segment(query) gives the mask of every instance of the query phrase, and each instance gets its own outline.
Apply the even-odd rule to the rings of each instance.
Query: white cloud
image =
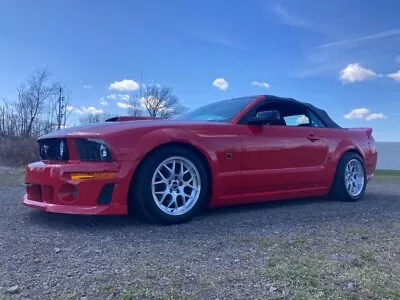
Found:
[[[100,107],[99,109],[93,106],[86,107],[82,106],[78,108],[79,107],[67,106],[66,110],[71,111],[78,114],[103,114],[104,112]]]
[[[363,119],[368,121],[375,120],[383,120],[388,118],[383,114],[381,113],[370,113],[370,110],[366,108],[356,108],[358,109],[354,109],[349,113],[343,116],[345,117],[345,118],[350,120],[354,120],[358,119],[359,120]]]
[[[117,100],[128,101],[130,98],[131,97],[127,94],[111,94],[105,97],[110,100]]]
[[[364,118],[368,121],[373,120],[383,120],[388,118],[383,114],[381,113],[373,113],[369,115]]]
[[[102,106],[108,106],[108,102],[104,100],[101,100],[100,103]]]
[[[86,85],[88,84],[84,85],[85,90],[86,89],[89,89],[93,86],[91,85]]]
[[[117,99],[117,95],[115,94],[111,94],[106,97],[108,99],[116,100]]]
[[[80,110],[85,114],[101,114],[105,112],[100,108],[100,109],[95,108],[97,107],[91,106],[89,107],[80,107],[79,110]]]
[[[127,109],[132,107],[133,106],[127,103],[119,102],[117,102],[117,106],[120,108]]]
[[[264,88],[268,88],[271,86],[266,82],[253,81],[251,84],[252,86],[256,86]]]
[[[126,91],[133,91],[138,89],[139,88],[139,84],[133,80],[129,79],[125,79],[121,81],[116,81],[110,84],[109,89],[109,90]]]
[[[390,78],[391,78],[396,81],[400,81],[400,69],[398,72],[393,73],[386,75]]]
[[[360,82],[366,80],[373,78],[377,76],[378,76],[375,72],[370,69],[367,69],[363,67],[358,63],[353,63],[355,64],[350,64],[348,65],[340,71],[340,75],[339,79],[343,84],[348,83]]]
[[[128,101],[130,98],[131,97],[127,94],[118,94],[119,99],[124,101]]]
[[[221,78],[218,78],[214,80],[213,85],[215,87],[225,91],[226,90],[228,89],[229,85],[227,81],[225,79]]]
[[[354,109],[349,113],[343,116],[345,117],[345,118],[350,120],[357,119],[364,119],[369,113],[369,109],[365,108],[356,108],[358,109]]]

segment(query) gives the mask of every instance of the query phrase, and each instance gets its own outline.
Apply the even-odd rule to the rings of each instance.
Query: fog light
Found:
[[[58,194],[61,201],[69,203],[75,201],[78,195],[78,191],[76,187],[76,186],[69,184],[63,184],[59,189],[59,190]]]

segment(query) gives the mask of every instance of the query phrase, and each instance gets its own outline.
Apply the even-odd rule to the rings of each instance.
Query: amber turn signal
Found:
[[[74,180],[93,179],[112,179],[116,177],[116,172],[100,172],[96,173],[70,173],[70,179]]]

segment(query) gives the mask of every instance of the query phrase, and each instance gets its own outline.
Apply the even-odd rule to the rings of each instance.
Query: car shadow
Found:
[[[297,221],[304,221],[323,222],[339,216],[353,219],[358,214],[363,214],[367,211],[373,212],[379,214],[380,211],[386,214],[395,213],[399,210],[400,203],[398,195],[381,195],[373,193],[367,193],[362,201],[354,202],[343,202],[320,198],[302,198],[290,200],[235,205],[216,208],[209,208],[190,222],[183,226],[193,226],[188,224],[202,225],[203,224],[219,226],[221,222],[229,221],[262,222],[261,218],[267,216],[271,222],[284,222],[286,218],[295,217]],[[29,222],[42,226],[62,230],[88,230],[92,229],[101,230],[120,229],[125,227],[148,228],[153,228],[158,225],[151,224],[132,216],[88,216],[47,213],[39,211],[31,211],[26,216]]]

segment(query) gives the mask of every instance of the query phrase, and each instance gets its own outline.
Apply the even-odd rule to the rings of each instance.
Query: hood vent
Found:
[[[109,122],[116,122],[127,121],[144,120],[158,119],[160,118],[151,117],[133,116],[116,116],[118,117],[113,117],[106,120],[104,121]]]

